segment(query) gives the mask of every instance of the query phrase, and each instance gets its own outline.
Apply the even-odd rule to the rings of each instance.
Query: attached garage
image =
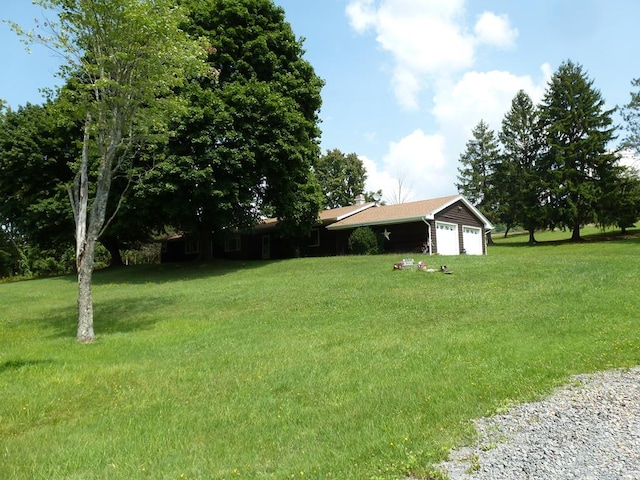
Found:
[[[473,255],[483,255],[483,244],[484,242],[482,233],[482,229],[478,227],[463,226],[463,250],[466,254]]]
[[[436,242],[438,255],[460,255],[458,229],[458,225],[456,224],[435,221],[436,229]]]
[[[328,232],[335,232],[336,254],[348,253],[348,237],[357,227],[371,227],[382,241],[385,252],[421,253],[452,256],[464,253],[483,256],[486,252],[485,234],[494,227],[483,214],[461,195],[453,195],[434,199],[390,205],[376,205],[344,218],[325,227]]]

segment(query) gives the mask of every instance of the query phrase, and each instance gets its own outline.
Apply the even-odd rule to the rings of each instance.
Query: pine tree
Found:
[[[604,100],[580,65],[567,60],[558,69],[551,78],[541,105],[541,116],[548,148],[543,161],[545,200],[544,205],[547,210],[547,224],[552,227],[565,227],[572,230],[572,241],[580,240],[580,226],[597,221],[599,205],[605,193],[612,189],[617,180],[615,166],[617,157],[608,151],[609,144],[615,138],[612,117],[613,110],[606,110]]]
[[[468,200],[477,206],[484,215],[491,216],[496,211],[494,178],[500,155],[499,145],[495,133],[484,120],[481,120],[472,131],[473,138],[467,142],[465,151],[460,155],[459,160],[461,165],[458,169],[459,174],[456,185],[458,192],[465,196]]]
[[[499,167],[496,171],[496,194],[499,200],[498,204],[499,220],[507,226],[507,233],[511,226],[519,224],[529,231],[529,243],[535,243],[535,230],[542,226],[540,202],[540,183],[539,161],[544,145],[540,128],[538,112],[528,94],[521,89],[512,100],[511,108],[502,121],[502,129],[498,135],[503,148],[503,153]]]

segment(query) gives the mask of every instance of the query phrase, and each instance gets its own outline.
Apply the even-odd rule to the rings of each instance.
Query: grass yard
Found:
[[[0,284],[0,478],[15,479],[334,479],[393,479],[430,477],[430,465],[444,458],[451,447],[473,440],[472,418],[493,413],[513,403],[540,398],[573,374],[640,364],[640,240],[591,241],[579,244],[562,243],[562,234],[537,234],[540,245],[526,246],[527,235],[498,238],[486,257],[413,257],[436,266],[446,263],[454,275],[391,269],[402,256],[315,258],[280,261],[135,267],[95,273],[94,296],[98,343],[80,346],[75,340],[75,277],[65,277]]]

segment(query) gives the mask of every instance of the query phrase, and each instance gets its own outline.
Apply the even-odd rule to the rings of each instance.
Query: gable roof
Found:
[[[487,218],[478,211],[470,202],[460,195],[451,195],[432,199],[399,204],[379,206],[375,208],[371,208],[337,221],[326,228],[330,230],[337,230],[355,228],[362,226],[383,225],[406,223],[416,221],[433,220],[436,214],[454,203],[461,200],[484,225],[486,230],[490,230],[494,228]]]
[[[332,209],[324,210],[319,213],[319,219],[323,224],[337,222],[359,213],[376,206],[376,202],[370,202],[359,205],[353,205]]]
[[[324,225],[340,221],[377,205],[375,202],[370,202],[358,205],[353,205],[331,209],[328,209],[320,211],[318,217],[319,221]],[[279,219],[275,218],[267,218],[261,221],[255,228],[261,230],[270,227],[275,227]]]

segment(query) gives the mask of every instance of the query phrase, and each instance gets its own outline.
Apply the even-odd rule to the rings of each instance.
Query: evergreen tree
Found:
[[[614,189],[618,172],[615,168],[617,157],[608,151],[610,143],[615,137],[612,116],[613,110],[606,110],[604,100],[580,65],[567,61],[560,66],[551,79],[541,105],[541,117],[548,149],[544,157],[541,171],[545,172],[543,185],[544,191],[544,205],[547,211],[547,222],[549,227],[565,227],[572,230],[572,241],[580,240],[580,226],[597,221],[601,200],[607,192]]]
[[[528,94],[521,89],[512,100],[511,107],[502,121],[502,128],[498,135],[503,148],[503,153],[495,176],[498,220],[507,226],[506,235],[510,227],[517,224],[529,231],[529,243],[535,243],[535,229],[544,226],[541,218],[540,195],[540,182],[539,159],[542,152],[544,143],[541,133],[538,112]]]
[[[626,130],[627,134],[623,142],[622,146],[632,151],[636,155],[640,155],[640,90],[630,92],[631,99],[621,110],[622,116],[626,123]],[[632,79],[632,86],[640,89],[640,78]]]
[[[481,120],[472,131],[473,138],[466,143],[466,148],[459,158],[460,163],[457,187],[459,193],[463,195],[471,202],[485,215],[494,218],[497,208],[494,182],[496,169],[500,158],[499,144],[495,133],[484,120]]]

